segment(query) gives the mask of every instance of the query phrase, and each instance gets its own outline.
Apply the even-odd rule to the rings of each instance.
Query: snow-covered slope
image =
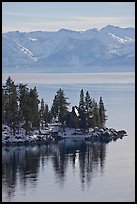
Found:
[[[83,72],[90,71],[88,72],[97,71],[118,71],[119,67],[121,70],[119,71],[133,71],[135,62],[134,63],[135,55],[135,28],[122,28],[115,26],[109,25],[99,30],[95,28],[84,31],[77,31],[62,29],[56,32],[37,31],[33,32],[23,32],[15,31],[2,34],[2,55],[3,71],[24,72],[28,71],[35,72],[39,71],[40,72],[69,72]]]

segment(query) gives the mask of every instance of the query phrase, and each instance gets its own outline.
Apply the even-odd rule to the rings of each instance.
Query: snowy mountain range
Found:
[[[134,71],[135,63],[135,29],[131,27],[125,28],[121,28],[117,26],[108,25],[99,30],[95,28],[84,31],[78,31],[63,29],[54,32],[44,31],[24,32],[14,31],[2,34],[2,60],[3,72],[86,72],[127,71]]]

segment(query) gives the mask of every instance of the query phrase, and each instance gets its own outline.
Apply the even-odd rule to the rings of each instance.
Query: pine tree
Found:
[[[91,103],[92,103],[89,92],[87,90],[85,98],[85,108],[86,112],[89,112],[90,111]]]
[[[29,131],[35,129],[39,129],[40,123],[40,113],[38,105],[40,102],[38,98],[38,93],[36,87],[33,87],[35,88],[29,90],[26,86],[28,85],[19,84],[19,106],[20,122],[21,120],[23,124],[24,123],[23,127],[26,131],[25,135],[26,134],[27,135]]]
[[[59,112],[59,121],[61,122],[63,130],[64,132],[64,123],[65,119],[68,109],[69,102],[68,104],[67,99],[69,98],[66,98],[63,90],[59,89],[57,92],[58,106],[59,104],[58,108]]]
[[[38,93],[36,87],[32,89],[27,88],[27,84],[23,84],[15,85],[13,79],[12,81],[10,75],[6,81],[6,85],[2,85],[2,120],[3,124],[7,124],[11,128],[11,132],[15,135],[17,127],[19,133],[19,128],[23,126],[26,131],[27,135],[29,131],[40,128],[40,121],[42,125],[43,130],[45,122],[46,127],[50,121],[57,119],[62,125],[63,132],[65,129],[65,121],[69,127],[77,128],[78,127],[83,129],[87,131],[89,127],[93,127],[97,126],[100,128],[104,128],[107,117],[105,113],[106,112],[102,98],[101,96],[98,105],[94,98],[91,98],[88,90],[84,98],[84,92],[81,88],[80,95],[79,108],[75,107],[77,106],[72,107],[72,112],[68,112],[68,107],[70,103],[68,103],[63,90],[61,89],[57,90],[52,104],[51,111],[49,111],[48,104],[44,104],[44,100],[42,98],[40,108],[39,110],[39,104],[40,102],[38,98]]]
[[[5,108],[5,118],[7,125],[11,128],[11,132],[13,132],[14,136],[16,131],[17,126],[18,116],[18,111],[17,96],[17,92],[16,87],[17,87],[14,83],[14,82],[11,78],[10,76],[9,76],[6,82],[5,91],[5,97],[6,101]]]
[[[48,122],[49,112],[48,104],[45,104],[44,111],[44,116],[45,126],[48,126]]]
[[[84,93],[83,89],[81,89],[80,94],[79,109],[79,127],[85,130],[86,130],[87,126],[87,118],[86,113],[85,100]]]
[[[22,126],[26,131],[25,135],[26,134],[27,135],[31,128],[30,126],[29,117],[30,108],[29,97],[29,90],[26,86],[28,85],[19,84],[19,97],[20,107],[19,111],[20,113],[20,122],[24,125]]]
[[[2,91],[2,122],[4,125],[5,121],[6,123],[5,118],[6,104],[6,96],[5,91],[3,86]]]
[[[68,112],[68,107],[70,103],[67,102],[67,99],[69,98],[66,98],[63,90],[61,90],[61,87],[56,93],[56,95],[55,95],[51,109],[51,113],[53,114],[54,118],[58,118],[58,121],[61,122],[63,131],[64,131],[64,123],[66,118],[67,110]]]
[[[29,98],[29,102],[28,104],[30,105],[30,109],[29,113],[30,113],[29,118],[31,125],[32,123],[32,128],[36,128],[39,129],[40,125],[40,115],[39,106],[40,100],[38,98],[38,93],[36,87],[32,88],[34,89],[30,89]]]
[[[94,100],[93,101],[93,105],[94,103],[93,108],[93,112],[92,123],[92,127],[97,127],[95,126],[99,127],[99,120],[100,122],[99,115],[99,110],[97,102]]]
[[[80,96],[79,107],[80,111],[83,111],[84,113],[85,109],[85,103],[84,92],[82,88],[80,92]]]
[[[45,104],[44,113],[44,118],[45,126],[48,126],[48,123],[51,122],[51,114],[49,110],[48,104]]]
[[[102,97],[100,97],[99,104],[99,126],[100,128],[104,128],[105,127],[105,123],[107,119],[107,117],[105,113],[106,111],[104,107],[104,103],[103,102]]]
[[[44,101],[42,97],[41,102],[40,113],[41,121],[41,125],[43,131],[44,118]]]
[[[27,104],[29,92],[29,89],[27,88],[27,84],[22,84],[21,82],[18,87],[18,92],[19,108],[19,114],[18,118],[19,117],[18,131],[19,133],[19,128],[22,127],[23,123],[25,128],[26,126],[26,135],[29,128],[27,113],[27,112],[29,108]]]
[[[87,90],[85,98],[85,108],[86,114],[87,128],[88,131],[88,128],[92,126],[91,121],[91,120],[93,116],[94,104],[93,100],[90,96],[89,92]]]
[[[59,112],[58,108],[59,110],[58,106],[59,108],[58,99],[57,93],[54,97],[51,109],[51,113],[53,117],[54,121],[56,119],[58,119],[58,113]]]
[[[12,111],[12,124],[13,134],[15,135],[18,123],[18,111],[17,96],[16,87],[17,86],[13,85],[13,90],[12,88],[13,92],[11,96],[11,102],[10,107]]]

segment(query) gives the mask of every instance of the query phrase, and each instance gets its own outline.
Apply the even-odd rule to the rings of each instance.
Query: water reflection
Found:
[[[104,169],[105,160],[106,152],[106,143],[94,143],[82,141],[61,141],[57,144],[43,145],[38,146],[34,145],[28,146],[6,146],[2,147],[2,178],[4,191],[7,195],[10,201],[10,196],[14,196],[17,187],[17,183],[19,183],[21,187],[24,191],[26,190],[28,185],[34,188],[36,187],[38,182],[41,171],[44,166],[48,165],[48,161],[50,161],[52,165],[51,171],[54,171],[59,184],[63,185],[67,176],[68,172],[67,170],[71,167],[75,173],[79,173],[80,177],[82,189],[84,191],[85,185],[90,186],[93,177],[95,177],[98,173],[102,174]],[[50,175],[47,176],[50,177]]]

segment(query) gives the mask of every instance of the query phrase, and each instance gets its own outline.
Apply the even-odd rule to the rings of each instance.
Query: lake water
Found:
[[[107,126],[112,127],[118,130],[123,129],[127,131],[128,135],[122,139],[105,144],[100,143],[70,142],[64,142],[62,141],[57,144],[45,145],[2,147],[2,201],[13,202],[46,202],[50,201],[57,202],[74,202],[94,202],[98,201],[103,202],[135,202],[135,92],[134,73],[118,74],[119,73],[112,75],[105,74],[95,75],[91,74],[87,75],[75,75],[75,78],[68,74],[62,75],[54,74],[43,76],[41,81],[41,75],[35,75],[30,77],[23,75],[22,76],[16,75],[11,76],[13,80],[18,83],[19,82],[28,83],[29,88],[36,86],[39,93],[39,99],[44,98],[45,102],[49,104],[50,107],[55,94],[58,89],[62,88],[68,100],[71,103],[70,110],[72,105],[78,105],[80,90],[83,88],[85,92],[89,91],[90,95],[98,102],[100,97],[102,95],[108,117]],[[7,77],[3,76],[3,82]]]

